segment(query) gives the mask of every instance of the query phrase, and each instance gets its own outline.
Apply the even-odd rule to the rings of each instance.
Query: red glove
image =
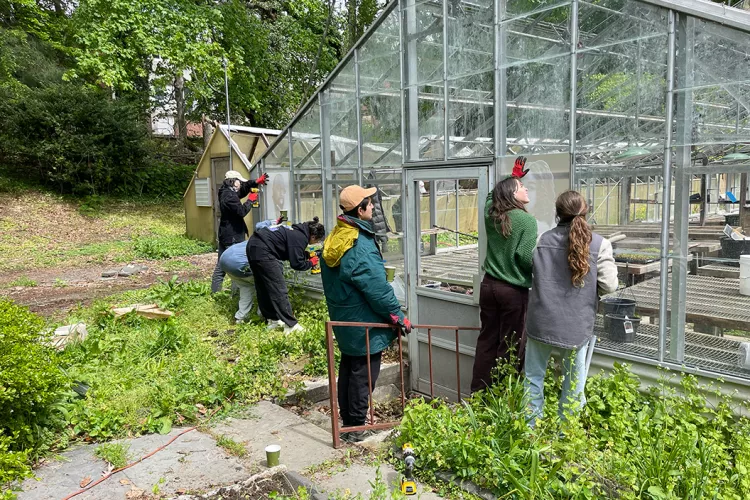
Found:
[[[256,193],[249,193],[247,197],[248,201],[250,201],[254,203],[258,201],[258,194]]]
[[[530,170],[524,168],[526,161],[526,157],[520,156],[516,158],[511,176],[520,179],[524,177]]]
[[[319,261],[319,257],[317,255],[313,255],[309,260],[313,267],[315,267],[318,265]]]
[[[283,222],[287,221],[287,218],[285,217],[279,217],[276,221],[276,225],[278,225],[282,223]]]
[[[403,322],[402,329],[406,334],[409,334],[412,330],[412,325],[408,318],[405,317]]]
[[[268,174],[265,173],[255,180],[256,184],[261,185],[266,185],[268,178]]]

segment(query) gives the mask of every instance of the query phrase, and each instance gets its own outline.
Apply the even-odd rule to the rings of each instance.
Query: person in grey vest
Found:
[[[544,401],[544,379],[549,358],[554,348],[562,353],[563,381],[558,413],[562,419],[585,404],[586,361],[587,351],[593,332],[599,294],[610,293],[617,289],[618,281],[612,246],[608,240],[591,231],[586,221],[587,205],[583,197],[576,191],[566,191],[557,198],[556,205],[557,226],[541,235],[533,255],[532,268],[532,286],[529,299],[526,328],[527,340],[525,358],[525,384],[529,400],[530,422],[533,427],[537,418],[541,418]]]

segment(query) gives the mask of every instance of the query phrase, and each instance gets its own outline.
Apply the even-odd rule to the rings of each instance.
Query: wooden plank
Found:
[[[737,268],[729,266],[715,265],[704,265],[706,266],[699,267],[697,271],[699,276],[705,276],[721,278],[728,278],[739,279],[740,274],[738,266]]]

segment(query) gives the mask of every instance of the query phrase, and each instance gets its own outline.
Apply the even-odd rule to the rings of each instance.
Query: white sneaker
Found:
[[[270,331],[275,330],[279,328],[286,327],[286,326],[282,321],[278,320],[276,321],[272,320],[268,320],[267,325],[267,331]]]
[[[289,327],[285,325],[284,328],[284,334],[287,335],[292,334],[290,333],[300,332],[304,331],[304,326],[303,328],[301,324],[297,323],[294,327]]]

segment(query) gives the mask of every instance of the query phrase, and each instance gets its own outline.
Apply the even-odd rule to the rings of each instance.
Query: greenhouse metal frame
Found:
[[[510,171],[515,156],[527,156],[538,202],[530,211],[548,228],[555,222],[548,201],[563,189],[578,189],[589,199],[591,224],[605,235],[624,233],[632,245],[650,245],[658,264],[648,283],[631,287],[645,302],[656,300],[641,343],[621,345],[604,340],[596,351],[599,360],[623,360],[642,366],[664,366],[730,381],[742,387],[750,385],[750,345],[741,340],[750,329],[740,309],[750,308],[745,296],[732,296],[733,278],[710,276],[719,291],[707,291],[704,276],[692,276],[698,266],[736,266],[739,259],[717,252],[723,226],[710,221],[739,208],[739,225],[750,231],[750,218],[745,208],[750,167],[750,12],[700,0],[580,0],[558,1],[467,0],[394,0],[285,128],[254,168],[277,177],[284,188],[264,199],[264,217],[272,217],[283,205],[297,221],[321,214],[327,228],[334,227],[339,188],[352,183],[376,186],[394,234],[384,245],[384,257],[400,266],[405,288],[402,298],[410,316],[469,326],[478,325],[477,293],[484,247],[482,212],[487,191]],[[409,343],[413,387],[420,388],[420,341]],[[467,338],[458,351],[471,358],[476,337]]]

